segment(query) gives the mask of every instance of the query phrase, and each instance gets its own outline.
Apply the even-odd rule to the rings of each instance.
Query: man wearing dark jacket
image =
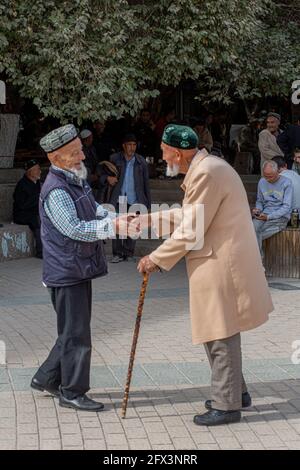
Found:
[[[39,198],[41,189],[40,182],[41,169],[36,160],[31,160],[25,163],[25,174],[17,184],[13,196],[13,219],[14,223],[22,225],[28,225],[34,234],[36,245],[36,257],[42,258],[42,246],[40,234],[39,203]]]
[[[293,161],[293,152],[296,147],[300,147],[300,121],[299,119],[296,125],[289,125],[282,133],[278,135],[277,139],[277,143],[283,152],[289,169],[292,167]]]
[[[120,209],[120,203],[123,197],[128,209],[135,204],[141,204],[149,209],[151,204],[148,169],[145,159],[140,155],[136,153],[137,140],[134,134],[127,134],[122,141],[122,145],[123,151],[112,155],[110,158],[111,162],[116,166],[119,176],[118,180],[114,184],[110,196],[109,203],[115,207],[118,213]],[[133,258],[135,246],[136,241],[128,237],[125,240],[118,237],[112,241],[113,249],[113,257],[112,262],[115,263]]]

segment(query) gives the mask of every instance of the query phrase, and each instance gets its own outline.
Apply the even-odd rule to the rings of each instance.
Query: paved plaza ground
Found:
[[[56,339],[56,321],[47,290],[41,284],[41,260],[30,258],[0,263],[0,339],[6,344],[6,365],[0,365],[0,449],[217,449],[300,449],[300,365],[292,364],[293,342],[298,340],[300,350],[300,282],[276,279],[269,280],[272,297],[276,308],[268,323],[257,329],[242,335],[244,372],[253,400],[253,406],[245,411],[241,423],[210,428],[193,425],[193,415],[205,411],[203,401],[210,397],[210,373],[203,346],[192,346],[191,341],[188,306],[188,290],[184,261],[169,273],[158,273],[151,277],[145,302],[127,418],[122,421],[120,411],[141,281],[133,261],[110,266],[110,275],[93,282],[93,315],[92,326],[93,346],[90,396],[105,403],[105,411],[98,413],[81,412],[59,407],[57,399],[30,389],[30,380],[36,369],[45,359]]]

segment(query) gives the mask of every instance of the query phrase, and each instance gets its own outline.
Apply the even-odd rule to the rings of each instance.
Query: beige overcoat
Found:
[[[182,209],[173,209],[174,221],[182,219],[182,212],[186,205],[204,204],[204,246],[200,249],[187,250],[187,240],[183,234],[181,239],[174,236],[174,227],[170,230],[173,234],[149,255],[151,260],[165,270],[169,270],[185,255],[189,282],[190,306],[192,333],[192,342],[196,344],[229,337],[237,333],[255,328],[267,321],[269,313],[274,310],[264,272],[256,238],[246,193],[240,177],[230,165],[218,157],[210,155],[203,149],[194,158],[183,182],[182,188],[185,192]],[[158,233],[163,236],[162,220],[171,214],[168,210],[152,214],[152,223]]]

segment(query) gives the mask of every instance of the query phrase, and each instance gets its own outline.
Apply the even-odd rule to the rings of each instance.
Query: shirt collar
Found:
[[[76,176],[73,172],[60,168],[52,164],[52,168],[57,171],[60,172],[65,175],[68,180],[70,180],[76,184],[82,186],[84,185],[84,181]]]

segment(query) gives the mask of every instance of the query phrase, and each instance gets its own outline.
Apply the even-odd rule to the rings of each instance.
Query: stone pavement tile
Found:
[[[95,366],[92,368],[91,379],[91,387],[95,388],[102,387],[100,388],[109,387],[117,387],[121,385],[116,379],[107,366]]]
[[[143,422],[144,427],[147,433],[164,433],[166,432],[166,428],[162,422]]]
[[[229,426],[225,425],[226,426],[214,426],[209,429],[211,433],[216,439],[225,437],[229,438],[233,437],[233,434]]]
[[[76,413],[71,414],[67,413],[69,414],[63,413],[65,414],[60,414],[58,417],[60,423],[65,424],[78,423],[79,421],[78,417]]]
[[[259,442],[254,443],[245,442],[247,443],[242,443],[242,448],[245,450],[265,450],[265,447]]]
[[[249,430],[245,431],[238,431],[234,432],[234,434],[236,438],[240,443],[243,447],[245,443],[258,443],[260,442],[258,436],[252,431]]]
[[[144,428],[142,427],[139,427],[135,428],[129,428],[125,429],[125,431],[127,439],[133,439],[131,440],[138,439],[147,439],[147,434]]]
[[[167,430],[169,434],[173,441],[176,438],[190,438],[190,434],[186,427],[184,426],[174,426],[176,427],[170,426],[166,426]]]
[[[251,428],[256,435],[261,436],[275,436],[276,434],[274,430],[269,424],[265,423],[264,424],[258,423],[249,423],[250,428]]]
[[[60,440],[61,438],[61,434],[59,429],[57,428],[48,428],[46,429],[40,429],[39,432],[40,439],[45,440],[49,440],[47,439],[54,440]]]
[[[286,445],[290,450],[300,450],[300,439],[298,442],[294,441],[290,442],[287,442]]]
[[[24,449],[28,447],[33,447],[38,448],[39,444],[39,438],[38,434],[28,434],[24,435],[20,434],[18,437],[17,443],[18,445],[18,449]]]
[[[136,438],[138,439],[131,439],[130,437],[128,438],[129,448],[132,450],[151,450],[151,446],[149,441],[147,440],[149,439],[142,439]]]
[[[142,426],[142,424],[141,420],[137,418],[133,418],[129,417],[126,415],[126,419],[123,419],[122,422],[123,427],[125,430],[138,428]]]
[[[49,438],[43,439],[41,437],[40,444],[40,449],[43,450],[60,450],[61,448],[61,443],[60,439],[53,439]]]
[[[63,445],[63,450],[67,450],[74,451],[84,450],[84,448],[83,444],[81,445],[77,445],[71,446],[67,445]]]
[[[192,434],[193,438],[193,439],[197,445],[197,446],[207,444],[216,444],[216,440],[212,434],[204,427],[205,429],[205,431],[200,433],[196,433]],[[196,424],[195,427],[196,428],[197,428]],[[198,426],[199,428],[201,427],[199,426]]]
[[[161,417],[169,416],[173,416],[177,414],[174,409],[174,407],[170,404],[161,404],[159,405],[155,405],[154,407],[157,414]]]
[[[41,429],[45,429],[58,428],[58,421],[56,417],[47,418],[43,418],[39,417],[39,428]]]
[[[280,429],[276,430],[276,433],[281,440],[286,442],[295,441],[300,441],[300,436],[296,431],[292,429],[288,430],[283,429]]]
[[[100,424],[98,428],[82,428],[81,432],[84,440],[91,440],[89,439],[98,440],[102,440],[104,439],[104,435],[103,431],[100,427]]]
[[[84,449],[87,450],[105,450],[107,449],[105,441],[102,439],[84,439]]]
[[[191,437],[176,437],[171,439],[175,449],[186,450],[192,450],[196,448],[195,443]]]
[[[161,385],[177,384],[186,383],[186,379],[183,374],[179,373],[181,372],[171,364],[162,364],[164,363],[158,365],[149,363],[150,364],[144,364],[144,369],[146,372],[156,384]]]
[[[54,406],[50,408],[42,408],[38,410],[38,417],[41,418],[56,418],[57,414]],[[32,413],[35,413],[35,407],[32,411]],[[27,408],[26,406],[26,410],[27,412]]]
[[[17,428],[18,434],[34,434],[38,433],[38,429],[36,421],[31,423],[26,423],[24,424],[18,423]]]
[[[129,444],[127,443],[128,444],[112,445],[107,447],[107,450],[117,451],[122,450],[129,450]]]
[[[7,408],[0,408],[0,420],[4,418],[11,418],[15,417],[16,413],[15,407],[11,407]],[[0,399],[1,401],[1,396]]]
[[[150,432],[152,433],[148,433],[148,438],[152,446],[157,445],[171,445],[172,443],[169,434],[166,432],[154,432],[156,433]]]
[[[15,450],[16,448],[16,444],[14,440],[2,440],[1,438],[0,443],[0,450]]]
[[[15,418],[13,417],[10,417],[6,418],[1,418],[0,421],[0,429],[14,428],[15,426]]]
[[[161,420],[163,422],[166,427],[180,427],[184,426],[184,421],[181,416],[165,416],[167,417],[162,417]]]
[[[285,446],[285,444],[278,436],[274,435],[270,436],[271,435],[259,435],[259,438],[264,447],[268,449],[276,449],[276,448],[281,446]]]
[[[211,372],[209,367],[207,364],[193,363],[180,363],[176,362],[174,365],[183,375],[189,379],[191,383],[196,384],[210,384],[211,376]]]
[[[60,422],[59,426],[62,434],[80,434],[81,430],[79,424],[75,423],[62,423]]]
[[[132,378],[131,386],[134,387],[155,385],[153,381],[146,373],[144,369],[140,364],[136,364],[133,371]],[[126,382],[127,372],[127,367],[123,366],[113,365],[110,368],[114,377],[115,377],[118,383],[122,386]]]
[[[106,434],[105,437],[108,449],[109,448],[111,448],[111,446],[116,446],[121,445],[119,446],[126,445],[127,445],[127,440],[124,434]]]
[[[0,428],[0,440],[7,440],[5,439],[11,440],[15,439],[16,435],[16,430],[13,428],[6,429],[2,428],[1,430]]]
[[[81,434],[62,434],[62,442],[64,449],[65,447],[66,446],[82,446],[82,438]]]
[[[98,428],[101,426],[100,423],[99,419],[95,417],[96,418],[80,418],[80,415],[79,418],[80,425],[82,429],[87,428]]]
[[[220,449],[225,450],[237,449],[241,449],[242,447],[241,445],[235,437],[216,437],[216,440],[220,448]]]
[[[198,450],[220,450],[220,446],[219,448],[218,444],[198,444],[197,447]]]
[[[175,448],[174,446],[170,444],[164,445],[154,444],[153,446],[152,444],[152,449],[155,450],[162,450],[160,451],[169,450],[174,450]]]
[[[120,422],[117,422],[113,423],[102,423],[102,428],[105,434],[120,434],[124,432],[124,430]]]

